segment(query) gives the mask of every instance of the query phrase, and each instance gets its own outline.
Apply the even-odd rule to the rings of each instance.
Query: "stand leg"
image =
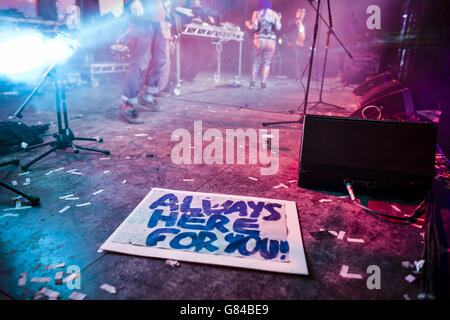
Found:
[[[39,205],[40,201],[40,199],[18,189],[13,186],[12,186],[7,183],[0,180],[0,186],[4,187],[4,188],[8,189],[13,192],[20,195],[29,201],[32,205],[32,206],[36,206]]]
[[[82,146],[76,145],[73,146],[77,148],[79,148],[77,149],[92,151],[102,153],[106,155],[109,155],[110,153],[110,151],[108,150],[99,149],[95,148],[90,148]]]
[[[75,137],[71,140],[86,141],[104,142],[103,141],[103,139],[101,138],[87,138]]]
[[[32,165],[43,158],[47,156],[51,153],[56,151],[58,149],[57,147],[53,147],[46,152],[34,159],[32,161],[25,165],[21,166],[22,170],[25,171]]]
[[[27,151],[42,147],[49,145],[51,145],[55,142],[53,141],[51,142],[50,142],[34,145],[30,147],[27,147],[25,150]]]

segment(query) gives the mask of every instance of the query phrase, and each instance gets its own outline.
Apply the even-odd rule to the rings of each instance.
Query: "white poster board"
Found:
[[[99,252],[107,251],[142,256],[253,269],[294,274],[308,274],[297,211],[295,202],[260,198],[153,188],[150,192],[99,249]]]

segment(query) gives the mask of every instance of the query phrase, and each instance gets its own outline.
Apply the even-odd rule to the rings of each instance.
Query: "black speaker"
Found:
[[[353,93],[358,96],[362,96],[375,87],[376,87],[384,83],[385,83],[395,79],[394,78],[391,72],[388,71],[371,77],[366,78],[362,83],[360,83],[353,91]]]
[[[434,168],[437,129],[434,123],[421,123],[401,122],[307,115],[303,127],[298,186],[308,188],[342,192],[346,192],[345,182],[351,182],[356,194],[387,196],[393,198],[407,198],[414,199],[423,198],[429,189],[434,175]]]

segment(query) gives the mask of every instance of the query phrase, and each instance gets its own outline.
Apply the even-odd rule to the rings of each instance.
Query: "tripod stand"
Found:
[[[97,152],[109,155],[111,151],[86,147],[74,144],[73,141],[90,141],[103,142],[103,139],[99,138],[87,138],[75,137],[73,133],[69,127],[68,120],[66,100],[65,85],[63,81],[61,81],[59,72],[55,67],[53,63],[43,75],[41,80],[35,87],[19,109],[16,112],[13,116],[14,119],[18,117],[22,118],[22,112],[33,96],[49,76],[51,76],[54,88],[56,109],[57,114],[58,132],[52,136],[56,139],[53,141],[44,143],[25,148],[26,151],[46,146],[50,146],[52,148],[21,167],[25,171],[32,165],[38,161],[59,149],[71,148],[75,154],[79,153],[79,149]]]
[[[314,54],[315,54],[315,49],[317,38],[319,23],[319,17],[328,28],[327,39],[325,50],[324,62],[322,76],[321,86],[319,98],[319,101],[315,102],[309,102],[315,104],[310,108],[313,108],[321,104],[329,105],[330,106],[341,109],[345,108],[336,105],[325,102],[322,100],[324,80],[325,76],[327,57],[328,59],[328,54],[330,35],[332,34],[338,41],[342,47],[352,60],[353,57],[335,33],[332,28],[332,18],[331,13],[330,0],[327,0],[328,9],[329,17],[329,25],[322,16],[319,11],[320,10],[321,0],[318,0],[317,8],[309,1],[308,1],[312,8],[315,10],[316,14],[313,42],[309,64],[309,69],[307,85],[305,95],[303,112],[301,116],[298,120],[294,121],[270,122],[263,123],[262,125],[265,126],[276,124],[302,123],[305,116],[307,112],[309,91],[310,85]]]
[[[13,186],[1,180],[0,181],[0,186],[1,186],[15,193],[20,195],[26,199],[30,202],[32,206],[36,206],[40,204],[40,199],[29,194],[16,188]],[[13,164],[15,165],[19,165],[19,160],[11,160],[13,161],[3,162],[5,163],[0,163],[0,167],[9,165]]]

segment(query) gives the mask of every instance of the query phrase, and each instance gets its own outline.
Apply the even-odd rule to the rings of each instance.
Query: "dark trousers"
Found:
[[[122,92],[125,99],[134,103],[144,84],[150,94],[150,92],[157,93],[159,90],[160,80],[166,67],[169,62],[167,59],[167,42],[162,33],[160,23],[156,22],[143,22],[133,27],[130,36],[130,47],[131,57],[127,73],[125,79]]]

